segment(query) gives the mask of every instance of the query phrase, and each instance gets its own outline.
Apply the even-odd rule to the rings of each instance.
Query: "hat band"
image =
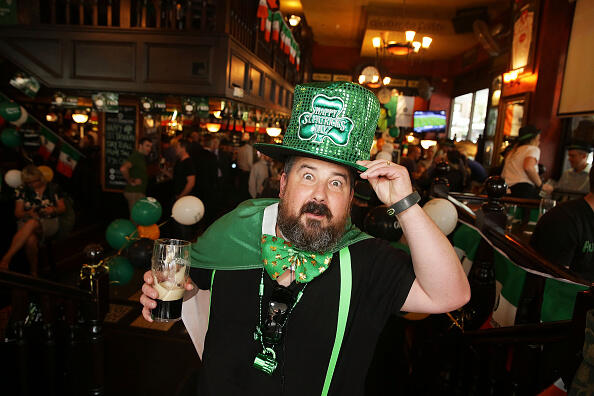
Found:
[[[522,141],[527,139],[535,137],[537,134],[532,133],[528,133],[528,134],[521,136],[516,140],[521,141]]]

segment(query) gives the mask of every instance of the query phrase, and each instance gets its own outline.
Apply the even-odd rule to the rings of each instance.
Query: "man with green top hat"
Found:
[[[210,290],[210,301],[199,382],[199,395],[357,395],[363,393],[365,377],[378,336],[390,314],[405,311],[435,313],[448,312],[465,304],[470,296],[470,289],[462,267],[450,243],[418,205],[419,195],[413,192],[406,168],[384,160],[369,161],[370,150],[379,114],[379,104],[373,93],[358,85],[344,82],[300,84],[295,89],[292,116],[281,145],[259,144],[255,147],[266,155],[286,162],[281,179],[280,199],[259,199],[246,201],[214,223],[193,245],[191,278],[196,284],[188,284],[187,289]],[[412,256],[358,230],[348,219],[354,183],[358,177],[368,180],[380,200],[389,207],[389,213],[397,217],[409,243]],[[156,292],[152,286],[152,275],[147,271],[141,299],[144,317],[151,322],[150,309],[155,307]]]

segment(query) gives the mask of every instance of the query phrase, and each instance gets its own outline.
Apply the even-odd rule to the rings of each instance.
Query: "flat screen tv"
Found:
[[[413,120],[414,124],[414,132],[420,133],[427,132],[435,132],[437,133],[444,132],[446,128],[446,113],[443,109],[442,111],[415,111]]]

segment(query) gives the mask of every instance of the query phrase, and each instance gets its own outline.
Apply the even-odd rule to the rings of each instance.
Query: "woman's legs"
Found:
[[[38,257],[39,243],[39,239],[35,233],[32,233],[26,241],[25,246],[25,252],[30,265],[30,274],[33,276],[37,276],[38,272]]]
[[[38,220],[34,219],[29,219],[15,234],[13,238],[10,246],[8,250],[5,254],[0,261],[0,268],[8,269],[9,264],[13,257],[25,244],[32,235],[36,237],[35,232],[39,230],[40,224]]]

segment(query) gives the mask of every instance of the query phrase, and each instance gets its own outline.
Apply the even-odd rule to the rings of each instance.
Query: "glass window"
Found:
[[[479,139],[478,138],[483,132],[485,128],[485,122],[487,111],[488,97],[490,89],[486,88],[475,92],[474,99],[473,112],[470,136],[466,139],[475,142]]]
[[[487,113],[488,98],[489,94],[489,89],[485,88],[474,93],[470,93],[459,96],[455,98],[452,108],[452,114],[450,126],[449,138],[459,140],[468,140],[476,142],[485,129],[485,121]]]
[[[463,95],[454,98],[454,101],[450,126],[449,138],[459,140],[465,140],[468,134],[472,106],[473,94],[471,93]]]

